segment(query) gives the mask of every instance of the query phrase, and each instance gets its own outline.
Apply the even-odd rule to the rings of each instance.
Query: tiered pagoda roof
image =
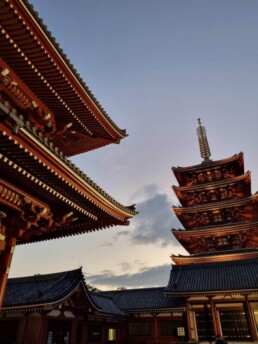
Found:
[[[251,195],[251,172],[244,172],[244,164],[243,153],[239,153],[227,159],[215,161],[210,160],[210,152],[205,130],[199,120],[198,134],[200,146],[201,154],[204,160],[201,164],[188,167],[177,167],[172,169],[180,185],[172,187],[182,206],[173,207],[174,212],[184,227],[184,229],[173,229],[172,233],[192,256],[172,256],[173,261],[179,264],[187,264],[190,262],[198,263],[200,255],[212,252],[219,252],[220,259],[229,260],[229,256],[222,253],[229,250],[231,259],[234,252],[239,259],[248,258],[257,256],[256,250],[248,253],[240,250],[250,248],[256,248],[258,243],[258,194]],[[219,256],[210,254],[209,257],[204,259],[208,261],[217,260]],[[238,249],[242,253],[235,253]]]

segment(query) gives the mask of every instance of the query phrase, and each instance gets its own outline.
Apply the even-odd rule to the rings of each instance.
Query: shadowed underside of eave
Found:
[[[2,57],[18,76],[54,114],[59,126],[69,123],[73,123],[73,130],[77,132],[76,139],[72,138],[70,145],[65,145],[66,141],[59,137],[54,138],[53,142],[59,147],[65,147],[64,153],[68,156],[74,155],[104,146],[111,143],[117,143],[126,136],[125,131],[118,128],[117,126],[105,112],[91,92],[79,76],[67,58],[27,1],[11,1],[0,4],[1,25],[2,29],[1,34],[0,52]]]

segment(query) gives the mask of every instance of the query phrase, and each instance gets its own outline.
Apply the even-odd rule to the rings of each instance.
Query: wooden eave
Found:
[[[245,231],[248,232],[253,230],[258,229],[258,222],[250,222],[248,223],[239,223],[221,226],[211,227],[204,227],[192,229],[191,230],[183,229],[177,230],[179,229],[172,229],[172,231],[171,231],[178,241],[179,240],[189,240],[190,236],[192,238],[215,237],[220,237],[223,235],[227,235]]]
[[[198,192],[206,190],[215,189],[225,186],[233,185],[238,182],[242,181],[246,181],[245,182],[248,188],[248,193],[252,194],[251,193],[251,173],[250,171],[246,172],[246,173],[231,179],[225,179],[208,183],[194,185],[188,186],[174,186],[173,184],[172,188],[179,199],[178,195],[181,192]]]
[[[173,207],[174,213],[178,216],[181,214],[196,213],[208,211],[214,211],[222,209],[225,209],[233,207],[241,206],[254,203],[257,202],[258,196],[258,194],[255,194],[248,197],[242,199],[238,199],[228,200],[220,202],[204,204],[198,205],[200,206],[186,207]]]
[[[197,255],[181,256],[171,255],[171,258],[173,262],[177,265],[186,265],[190,264],[207,263],[214,263],[232,261],[236,261],[246,259],[254,258],[258,258],[258,253],[257,251],[253,251],[253,249],[249,249],[249,253],[248,251],[238,252],[231,250],[225,251],[221,251],[221,253],[217,253],[220,251],[213,252],[209,252],[211,253],[206,255],[201,255],[195,254]]]
[[[143,314],[150,313],[152,314],[165,313],[182,312],[186,310],[186,308],[184,307],[179,307],[177,308],[149,308],[137,310],[131,309],[123,309],[124,312],[132,314]]]
[[[91,200],[107,211],[120,214],[127,217],[135,214],[135,212],[132,208],[123,206],[112,198],[81,171],[59,151],[60,150],[51,143],[45,140],[33,130],[28,123],[23,123],[20,121],[22,123],[17,135],[12,132],[13,129],[11,125],[0,123],[1,132],[0,133],[4,140],[1,145],[0,152],[9,152],[9,158],[15,159],[17,152],[23,150],[23,156],[17,156],[18,160],[22,161],[27,155],[30,160],[24,166],[32,165],[34,169],[39,162],[39,171],[35,175],[41,176],[44,170],[47,175],[46,181],[50,178],[49,173],[55,176],[55,184],[57,180],[66,186],[61,189],[67,189],[69,196],[72,191],[68,189],[76,189],[77,191],[76,199],[78,200],[79,195]],[[9,110],[4,105],[0,103],[0,116],[8,114]],[[66,188],[68,184],[70,188]]]
[[[244,163],[243,154],[242,152],[226,159],[221,160],[213,161],[212,160],[207,163],[204,163],[187,167],[172,167],[172,170],[177,180],[180,185],[183,184],[184,180],[183,175],[190,172],[196,173],[205,171],[209,171],[211,168],[214,169],[217,167],[228,165],[234,163],[238,166],[239,170],[239,174],[243,174],[244,172]]]
[[[70,147],[66,147],[66,155],[70,156],[94,149],[112,143],[117,143],[126,136],[125,131],[118,128],[102,108],[99,103],[77,73],[44,25],[27,1],[17,1],[12,0],[3,2],[0,6],[1,23],[0,28],[1,39],[0,48],[1,56],[14,71],[18,76],[54,114],[58,121],[67,123],[72,122],[74,130],[84,136],[92,138],[89,140],[80,139],[80,144],[75,144]],[[55,143],[58,147],[61,143],[57,138]]]
[[[195,292],[197,291],[190,292],[192,291],[186,292],[166,291],[165,294],[169,296],[180,297],[187,297],[192,296],[190,297],[199,296],[204,296],[229,295],[237,295],[241,294],[246,295],[252,294],[256,292],[257,292],[258,288],[256,289],[251,289],[245,290],[247,289],[235,290],[221,290],[215,291],[217,290],[209,291],[205,291]]]
[[[14,182],[17,187],[30,192],[32,196],[36,197],[41,193],[43,201],[50,204],[50,208],[59,212],[61,206],[69,212],[72,211],[79,215],[80,223],[73,223],[69,226],[64,228],[60,228],[56,231],[42,234],[40,238],[36,238],[30,241],[37,241],[76,234],[120,224],[128,225],[128,219],[132,217],[135,213],[134,207],[125,207],[118,203],[79,170],[50,143],[37,136],[35,132],[29,127],[28,123],[19,129],[18,134],[13,134],[11,124],[7,122],[5,123],[0,123],[0,157],[1,169],[3,178],[8,175],[8,179]],[[3,115],[9,110],[0,104],[0,111]]]

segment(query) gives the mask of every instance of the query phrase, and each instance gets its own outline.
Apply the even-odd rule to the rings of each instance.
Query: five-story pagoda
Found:
[[[197,131],[201,154],[203,160],[201,164],[189,167],[177,167],[172,169],[180,186],[173,186],[174,191],[182,206],[172,208],[185,229],[173,229],[172,233],[190,254],[186,256],[172,256],[173,263],[170,279],[166,291],[167,295],[186,298],[186,305],[188,333],[190,340],[209,340],[217,335],[221,335],[230,340],[257,340],[258,306],[258,251],[257,247],[258,239],[258,194],[251,195],[251,173],[244,171],[244,165],[243,152],[225,160],[214,161],[210,159],[210,151],[205,129],[198,119],[199,125]]]

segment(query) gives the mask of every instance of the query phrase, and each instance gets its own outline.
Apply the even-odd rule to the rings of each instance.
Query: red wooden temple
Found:
[[[87,86],[82,80],[55,40],[26,0],[2,0],[0,4],[0,121],[0,289],[0,308],[3,301],[7,279],[15,246],[20,244],[52,239],[94,231],[116,225],[128,225],[130,218],[136,213],[133,206],[126,207],[117,202],[74,165],[68,157],[95,149],[113,143],[119,143],[126,135],[125,130],[121,130],[106,113]]]
[[[167,296],[184,298],[187,317],[187,331],[189,340],[213,340],[217,335],[223,336],[228,340],[242,341],[258,339],[257,327],[258,323],[258,217],[258,194],[251,195],[251,172],[244,172],[244,165],[243,152],[230,158],[218,161],[212,161],[205,129],[199,120],[198,134],[201,154],[204,160],[201,164],[188,167],[177,167],[172,169],[180,185],[172,187],[182,206],[172,208],[185,229],[173,229],[172,233],[190,254],[183,256],[172,255],[173,264],[169,282],[165,292]]]
[[[16,245],[41,241],[89,232],[117,225],[127,225],[135,212],[134,206],[125,207],[111,197],[73,164],[68,157],[102,147],[111,143],[118,143],[127,135],[110,118],[85,84],[43,23],[26,0],[0,0],[0,7],[0,236],[0,340],[10,343],[17,341],[28,343],[124,343],[129,341],[136,344],[170,343],[176,341],[212,341],[217,334],[234,341],[258,341],[258,194],[251,194],[251,173],[244,170],[244,160],[242,152],[225,160],[212,161],[205,129],[199,121],[198,136],[203,163],[193,166],[172,168],[179,185],[172,187],[182,206],[172,208],[185,229],[173,229],[172,233],[190,254],[183,256],[172,255],[173,264],[167,287],[90,293],[85,284],[81,270],[67,271],[59,273],[9,280],[5,300],[4,296],[13,253]]]

